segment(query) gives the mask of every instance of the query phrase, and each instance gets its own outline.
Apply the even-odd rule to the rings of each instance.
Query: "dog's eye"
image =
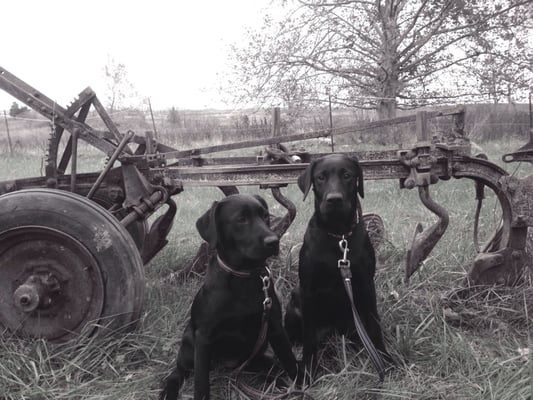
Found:
[[[351,179],[352,177],[352,175],[350,173],[346,172],[345,172],[343,176],[344,179]]]
[[[321,175],[323,174],[319,175],[315,178],[319,181],[324,181],[325,179],[325,175]]]
[[[247,221],[247,219],[245,215],[240,215],[236,218],[236,222],[239,223],[246,223]]]

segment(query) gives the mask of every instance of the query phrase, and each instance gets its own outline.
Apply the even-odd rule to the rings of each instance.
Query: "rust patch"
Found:
[[[94,233],[94,237],[93,239],[96,246],[96,249],[99,253],[104,251],[111,247],[112,241],[109,231],[103,228],[103,226],[93,226]]]

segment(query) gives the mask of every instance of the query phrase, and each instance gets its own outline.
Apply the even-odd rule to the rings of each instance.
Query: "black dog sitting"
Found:
[[[319,345],[332,333],[346,334],[353,341],[359,343],[359,336],[356,332],[351,306],[338,266],[339,260],[344,257],[339,243],[342,238],[346,239],[348,250],[347,257],[352,275],[351,284],[356,309],[375,348],[388,359],[382,336],[377,309],[374,281],[375,267],[375,254],[364,225],[357,196],[364,196],[362,171],[357,159],[343,154],[332,154],[313,161],[298,179],[298,185],[305,197],[313,186],[315,212],[308,224],[299,258],[299,286],[292,291],[285,318],[285,327],[291,341],[303,343],[303,364],[309,373],[313,373],[316,354]]]
[[[273,288],[273,281],[268,286],[268,271],[265,266],[266,259],[279,251],[279,239],[269,226],[269,214],[267,204],[261,196],[230,195],[216,203],[197,221],[196,225],[201,237],[217,250],[217,256],[210,260],[204,283],[194,298],[190,319],[183,335],[175,369],[167,379],[160,399],[176,399],[184,381],[194,370],[194,400],[205,400],[209,398],[209,372],[215,361],[231,368],[265,366],[264,354],[268,341],[284,368],[292,379],[296,378],[297,366],[287,335],[282,326],[281,306]],[[266,341],[259,339],[264,333]]]

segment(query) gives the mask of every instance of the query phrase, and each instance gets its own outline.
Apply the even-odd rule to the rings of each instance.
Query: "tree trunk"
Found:
[[[392,99],[383,99],[378,102],[376,110],[377,111],[378,119],[381,120],[385,119],[394,118],[396,115],[396,100]]]
[[[381,120],[395,117],[397,105],[396,98],[398,92],[399,82],[396,70],[394,63],[390,63],[388,70],[391,71],[378,83],[381,87],[379,94],[380,99],[377,102],[376,109],[378,117]]]
[[[508,83],[507,86],[507,101],[509,105],[514,105],[514,101],[513,100],[511,84]]]
[[[377,87],[379,87],[379,99],[376,106],[377,115],[380,120],[396,117],[396,99],[400,85],[399,78],[399,70],[398,63],[399,59],[398,50],[399,45],[398,40],[400,33],[398,21],[399,11],[402,7],[393,0],[386,0],[384,4],[378,3],[378,18],[381,22],[381,27],[382,31],[381,38],[381,47],[383,51],[380,64],[380,69],[377,75]]]

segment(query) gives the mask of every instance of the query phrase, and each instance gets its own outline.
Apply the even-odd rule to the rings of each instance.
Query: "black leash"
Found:
[[[338,259],[338,267],[340,271],[346,291],[350,301],[354,323],[358,334],[363,344],[378,372],[379,378],[381,382],[384,380],[385,369],[385,365],[379,352],[375,347],[368,335],[354,304],[354,298],[351,283],[352,276],[350,266],[350,260],[348,260],[347,255],[349,251],[348,244],[344,234],[338,244],[343,255],[342,259]]]
[[[238,368],[236,372],[237,377],[245,366],[256,356],[265,342],[268,330],[268,323],[272,304],[272,300],[268,293],[271,283],[271,274],[269,269],[265,267],[267,274],[261,277],[260,278],[262,282],[262,288],[264,295],[263,306],[263,310],[261,322],[260,331],[254,347],[251,354],[246,361],[243,362]]]
[[[262,284],[262,290],[264,295],[263,306],[263,310],[259,334],[253,349],[250,355],[235,371],[233,379],[235,386],[239,388],[242,392],[252,398],[268,400],[281,400],[286,398],[290,395],[294,395],[296,391],[289,391],[278,394],[268,394],[256,389],[239,379],[242,371],[260,351],[267,337],[272,300],[268,292],[272,283],[271,272],[268,267],[264,267],[265,274],[257,274],[257,271],[240,271],[236,270],[227,264],[217,255],[218,265],[224,270],[237,277],[244,278],[249,278],[258,276]]]

